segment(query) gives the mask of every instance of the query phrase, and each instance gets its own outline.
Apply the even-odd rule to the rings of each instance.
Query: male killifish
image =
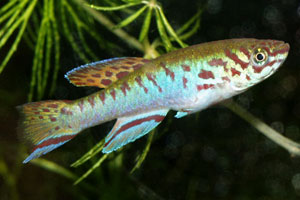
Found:
[[[77,100],[53,100],[29,103],[19,107],[22,117],[19,127],[25,137],[34,144],[33,152],[25,159],[24,163],[47,153],[69,141],[84,129],[112,120],[117,119],[116,123],[105,139],[105,145],[102,153],[109,153],[143,136],[156,127],[165,117],[170,109],[177,111],[176,118],[202,110],[213,104],[220,102],[242,92],[273,74],[284,62],[289,52],[289,45],[281,41],[271,40],[243,39],[226,40],[206,43],[192,46],[171,52],[152,60],[136,57],[114,58],[84,65],[70,71],[65,76],[74,86],[94,86],[105,89]]]

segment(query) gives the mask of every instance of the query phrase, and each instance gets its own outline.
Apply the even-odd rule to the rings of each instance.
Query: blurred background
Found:
[[[114,121],[87,130],[65,145],[43,157],[72,173],[71,178],[62,175],[50,164],[45,165],[30,163],[24,165],[22,162],[30,150],[18,136],[16,131],[18,116],[16,106],[27,103],[32,86],[34,56],[40,54],[30,42],[30,34],[23,36],[16,51],[0,75],[0,200],[21,199],[144,199],[233,199],[246,200],[251,199],[266,200],[287,199],[291,200],[300,198],[300,158],[291,156],[287,151],[275,144],[229,110],[221,106],[216,106],[196,114],[179,119],[172,118],[175,112],[170,113],[156,131],[151,148],[144,162],[134,173],[130,173],[135,164],[137,156],[141,154],[147,141],[145,137],[127,146],[121,151],[111,155],[89,176],[76,186],[73,185],[75,177],[80,177],[101,157],[101,153],[77,169],[69,166],[109,133]],[[191,0],[187,1],[173,0],[171,1],[159,1],[168,20],[175,30],[179,28],[202,8],[203,12],[198,16],[200,23],[196,33],[184,41],[189,45],[230,38],[241,38],[278,39],[289,43],[291,47],[287,61],[273,76],[246,92],[234,98],[236,102],[279,132],[296,141],[300,141],[300,59],[300,2],[296,0],[251,0],[246,1],[232,0]],[[54,0],[58,30],[62,32],[60,39],[60,57],[55,90],[47,86],[43,95],[39,97],[34,92],[31,100],[44,99],[75,99],[96,92],[98,88],[74,88],[64,77],[65,73],[75,67],[90,61],[122,56],[143,56],[143,53],[130,46],[123,40],[114,35],[104,26],[87,16],[91,29],[97,33],[98,40],[83,34],[87,42],[82,44],[82,36],[70,15],[71,11],[66,8],[66,18],[62,17],[59,2]],[[32,41],[38,41],[38,33],[34,30],[41,25],[41,17],[46,14],[38,11],[28,23],[32,32]],[[116,23],[127,17],[139,8],[133,7],[123,12],[104,13],[108,18]],[[145,14],[123,29],[138,38]],[[17,37],[16,31],[4,46],[0,48],[0,62],[2,63]],[[112,6],[125,4],[129,1],[100,1],[89,0],[89,4]],[[160,36],[153,18],[149,31],[149,41]],[[86,59],[78,53],[86,51],[86,44],[94,55]],[[20,1],[0,1],[0,9],[10,2],[16,2],[14,7],[26,0]],[[75,11],[82,9],[71,0],[64,6],[70,5]],[[43,10],[46,1],[39,1],[36,6],[36,10]],[[71,45],[70,34],[78,47],[78,51]],[[63,21],[70,25],[68,29],[59,22]],[[0,32],[4,27],[3,21],[0,20]],[[49,77],[56,73],[51,67]],[[55,49],[49,57],[56,57]],[[163,53],[165,49],[159,47],[159,52]],[[180,48],[178,44],[173,43],[175,47]]]

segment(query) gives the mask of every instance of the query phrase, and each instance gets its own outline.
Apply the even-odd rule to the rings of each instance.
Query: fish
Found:
[[[209,42],[195,45],[170,52],[153,59],[147,59],[140,57],[126,57],[114,58],[82,65],[66,73],[65,77],[72,84],[78,87],[87,87],[91,86],[101,88],[101,90],[85,97],[75,100],[48,100],[28,103],[17,107],[20,113],[20,117],[18,129],[22,136],[34,146],[32,152],[22,163],[27,163],[31,160],[39,157],[59,147],[72,139],[85,129],[116,119],[114,126],[105,138],[103,153],[110,153],[145,135],[160,124],[170,110],[177,111],[175,118],[180,118],[204,109],[243,92],[274,74],[287,58],[289,51],[289,44],[279,40],[243,38],[241,39],[231,39]]]

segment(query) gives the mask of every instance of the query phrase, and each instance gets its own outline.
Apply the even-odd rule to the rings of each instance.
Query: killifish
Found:
[[[272,75],[284,62],[289,52],[289,44],[275,40],[241,39],[230,39],[219,41],[204,43],[173,51],[151,60],[138,57],[125,57],[109,59],[88,64],[78,67],[68,72],[65,76],[74,86],[95,86],[104,89],[85,97],[75,100],[52,100],[28,103],[18,107],[21,116],[19,128],[26,139],[33,143],[34,147],[32,152],[22,163],[26,163],[61,146],[76,136],[83,130],[117,118],[116,123],[106,137],[102,153],[109,153],[143,136],[160,124],[170,110],[177,111],[175,117],[180,118],[192,113],[199,111],[242,92]]]

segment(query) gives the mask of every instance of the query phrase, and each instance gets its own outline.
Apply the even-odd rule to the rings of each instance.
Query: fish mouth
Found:
[[[273,52],[272,53],[273,56],[281,55],[285,55],[286,53],[286,57],[290,49],[290,45],[289,44],[282,41],[278,41],[276,46],[275,47]]]

